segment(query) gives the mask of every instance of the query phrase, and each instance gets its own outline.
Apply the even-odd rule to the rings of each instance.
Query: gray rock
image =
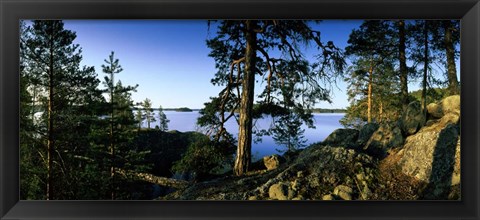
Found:
[[[439,105],[435,103],[431,103],[427,105],[427,113],[431,116],[435,118],[441,118],[443,115],[442,108],[441,110],[441,105]]]
[[[461,106],[460,95],[452,95],[454,96],[450,96],[443,99],[441,103],[443,115],[445,115],[449,113],[451,113],[459,115]]]
[[[460,113],[461,103],[460,96],[458,95],[454,95],[445,98],[441,101],[438,103],[430,103],[427,107],[427,111],[429,115],[435,118],[441,118],[445,115],[450,113],[459,115]]]
[[[334,131],[322,142],[322,144],[327,145],[338,147],[354,148],[358,145],[356,145],[357,138],[358,140],[359,131],[355,129],[338,129]]]
[[[322,200],[335,200],[334,196],[330,194],[326,195],[325,194],[322,198]]]
[[[290,189],[288,184],[284,183],[276,183],[278,184],[273,184],[269,189],[269,196],[271,199],[282,200],[288,200],[292,198],[293,198],[293,191],[291,190]]]
[[[422,128],[418,133],[407,138],[404,149],[401,153],[401,158],[399,162],[402,172],[419,180],[429,183],[426,190],[425,198],[444,198],[449,191],[452,185],[460,184],[460,130],[457,124],[458,120],[458,116],[450,112],[443,116],[438,122],[426,127]]]
[[[411,135],[416,133],[425,123],[425,118],[423,113],[422,110],[420,102],[416,101],[414,101],[409,104],[405,112],[402,117],[401,123],[403,131],[406,135]]]
[[[351,194],[353,193],[353,189],[351,187],[343,185],[339,185],[335,187],[334,192],[335,195],[339,195],[337,194],[342,191],[347,193]]]
[[[344,185],[340,185],[336,187],[335,186],[334,192],[333,194],[344,200],[352,200],[352,196],[353,192],[352,188],[349,187]]]
[[[382,158],[386,156],[389,149],[402,146],[404,142],[404,138],[402,134],[401,130],[398,126],[394,126],[389,124],[382,124],[374,133],[371,137],[367,143],[363,148],[367,153],[373,156],[377,157]]]
[[[267,170],[272,170],[276,169],[280,166],[283,161],[280,155],[274,154],[275,155],[267,156],[263,157],[263,162]]]
[[[357,143],[358,146],[363,146],[366,144],[373,134],[379,127],[380,126],[376,123],[366,123],[359,131],[359,133]]]

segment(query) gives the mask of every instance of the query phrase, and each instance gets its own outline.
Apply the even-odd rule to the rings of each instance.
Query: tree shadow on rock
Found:
[[[422,193],[421,199],[430,200],[447,200],[451,189],[452,180],[452,176],[454,171],[455,159],[455,153],[458,140],[460,136],[459,129],[458,125],[450,124],[441,130],[434,149],[433,155],[432,168],[430,176],[429,181]]]

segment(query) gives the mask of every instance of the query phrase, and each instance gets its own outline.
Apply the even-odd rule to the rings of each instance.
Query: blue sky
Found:
[[[155,108],[161,105],[165,108],[187,107],[194,108],[202,108],[204,103],[208,101],[210,96],[216,96],[222,88],[211,84],[210,80],[216,71],[213,58],[208,57],[209,49],[206,45],[206,40],[215,34],[214,28],[208,29],[207,21],[202,20],[64,20],[65,28],[76,32],[77,37],[74,43],[79,44],[82,49],[83,60],[82,65],[94,66],[101,81],[105,75],[102,71],[101,66],[109,55],[111,51],[115,51],[115,56],[119,59],[124,71],[117,75],[115,79],[120,79],[124,85],[139,85],[137,92],[131,95],[136,103],[147,98],[151,99]],[[312,28],[321,31],[322,41],[332,41],[341,48],[345,47],[351,30],[358,27],[362,21],[354,20],[326,20]],[[345,82],[339,80],[338,88],[334,89],[333,103],[321,102],[316,107],[324,108],[344,108],[348,105]],[[255,91],[260,92],[261,88]]]

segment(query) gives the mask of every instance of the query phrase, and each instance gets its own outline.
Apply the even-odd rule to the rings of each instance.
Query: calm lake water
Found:
[[[305,130],[304,135],[307,140],[306,145],[322,141],[331,133],[335,130],[344,127],[338,122],[344,115],[344,113],[315,113],[314,116],[314,121],[315,129],[311,129],[304,125],[303,127]],[[197,131],[196,121],[199,116],[199,111],[187,112],[165,111],[164,112],[170,121],[168,125],[169,130],[177,130],[181,132],[192,131]],[[252,152],[254,159],[273,154],[278,153],[276,149],[283,150],[287,149],[283,146],[278,146],[274,141],[272,137],[267,136],[263,136],[261,143],[252,143]],[[224,125],[228,131],[236,137],[238,134],[238,126],[233,118]],[[268,128],[271,123],[272,123],[271,118],[257,119],[257,127],[262,128]],[[150,125],[153,129],[159,122],[155,122]],[[147,126],[145,122],[143,126]]]

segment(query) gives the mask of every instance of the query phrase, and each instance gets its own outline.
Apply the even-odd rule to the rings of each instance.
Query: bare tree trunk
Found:
[[[406,51],[405,38],[405,23],[402,19],[398,22],[399,40],[399,58],[400,76],[402,107],[405,112],[407,108],[409,103],[408,96],[408,86],[407,82],[408,78],[406,60],[405,49]]]
[[[53,103],[54,95],[54,81],[53,48],[53,44],[50,46],[49,81],[49,86],[48,84],[49,89],[48,110],[48,129],[47,152],[47,190],[46,194],[47,200],[53,200],[53,158],[55,145],[54,134],[54,119],[53,115],[54,109],[54,101]]]
[[[372,119],[371,115],[372,103],[372,93],[373,75],[373,62],[372,60],[371,65],[369,71],[369,75],[368,90],[368,94],[367,113],[367,122],[370,123],[371,123]]]
[[[380,122],[383,122],[383,119],[387,117],[384,117],[383,112],[383,103],[380,99],[379,104],[379,114]]]
[[[429,59],[428,58],[428,43],[429,45],[428,38],[428,21],[426,20],[424,24],[424,69],[422,87],[422,98],[421,96],[423,114],[426,119],[427,110],[426,105],[427,107],[426,94],[427,88],[427,84],[428,64]]]
[[[449,87],[448,85],[449,94],[452,95],[459,94],[459,85],[456,73],[455,57],[455,53],[454,44],[452,36],[453,29],[452,24],[450,20],[445,20],[447,21],[443,21],[443,24],[445,32],[444,45],[445,43],[447,62],[448,75]]]
[[[252,112],[254,97],[255,63],[256,65],[256,43],[257,39],[256,33],[254,30],[256,25],[256,21],[248,20],[246,22],[246,40],[245,65],[245,71],[242,84],[242,93],[240,107],[239,132],[238,139],[238,145],[236,158],[234,166],[234,174],[238,176],[242,175],[247,171],[251,161],[252,127]]]

